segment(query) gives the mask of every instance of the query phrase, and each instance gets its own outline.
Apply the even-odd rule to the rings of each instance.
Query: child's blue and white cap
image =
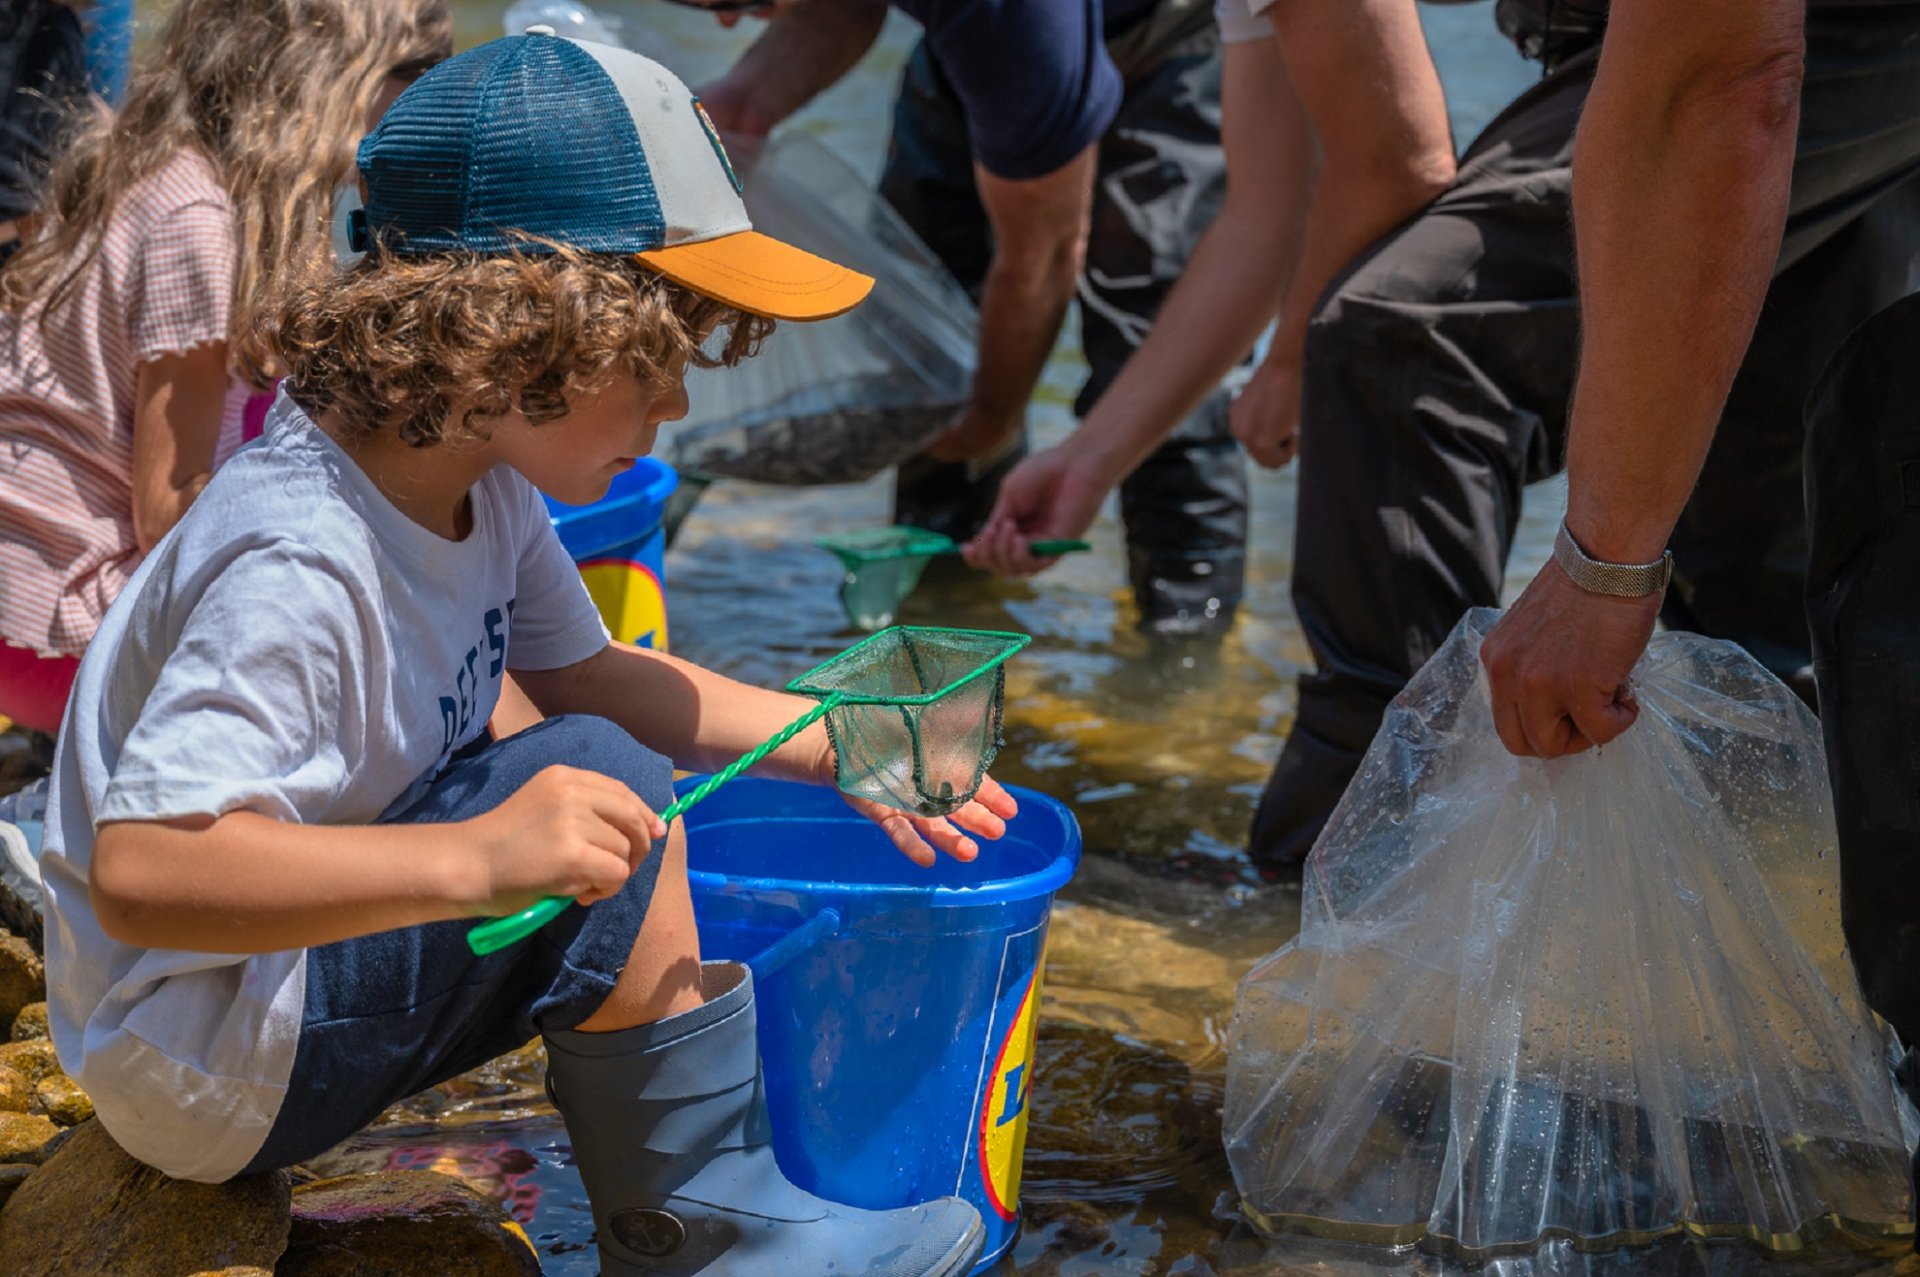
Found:
[[[439,64],[402,93],[358,150],[358,164],[369,191],[359,234],[403,255],[463,249],[488,254],[539,250],[524,237],[534,236],[594,253],[632,254],[666,278],[752,314],[787,320],[823,319],[853,308],[872,288],[871,278],[753,231],[721,141],[692,92],[666,68],[629,50],[537,32],[491,41]]]

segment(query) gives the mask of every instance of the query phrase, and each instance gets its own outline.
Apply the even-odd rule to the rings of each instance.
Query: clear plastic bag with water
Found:
[[[569,38],[607,44],[633,47],[628,25],[614,15],[601,13],[575,0],[513,0],[502,13],[502,26],[507,35],[517,35],[536,25],[550,26],[555,34]],[[639,52],[660,61],[654,52],[641,48]]]
[[[865,179],[821,143],[805,133],[789,131],[771,139],[742,168],[743,196],[755,229],[874,276],[876,284],[868,299],[848,314],[820,322],[781,324],[754,358],[733,369],[694,370],[687,379],[690,415],[665,431],[665,457],[679,469],[700,475],[790,485],[860,482],[918,453],[945,430],[968,395],[974,370],[978,317],[973,303],[943,266]]]
[[[1550,1239],[1588,1251],[1687,1234],[1792,1250],[1833,1235],[1876,1244],[1912,1237],[1908,1155],[1912,1117],[1890,1079],[1890,1034],[1863,1004],[1844,948],[1839,915],[1836,841],[1818,723],[1793,694],[1737,646],[1682,633],[1657,633],[1634,674],[1640,719],[1605,749],[1554,761],[1512,758],[1496,738],[1478,651],[1499,613],[1472,612],[1398,698],[1304,870],[1302,932],[1242,979],[1230,1036],[1224,1135],[1245,1212],[1260,1227],[1472,1257],[1524,1253]]]

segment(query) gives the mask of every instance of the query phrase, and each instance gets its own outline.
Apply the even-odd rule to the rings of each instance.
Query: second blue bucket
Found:
[[[878,829],[825,788],[747,777],[720,789],[686,814],[690,876],[704,957],[745,960],[754,964],[767,1097],[779,1164],[794,1182],[833,1201],[881,1210],[957,1193],[978,1207],[988,1233],[979,1273],[1014,1241],[1047,931],[1053,894],[1073,875],[1081,852],[1078,826],[1067,807],[1035,791],[1012,790],[1022,810],[1003,839],[986,843],[972,865],[946,859],[924,871],[901,855]]]
[[[666,503],[678,484],[678,475],[669,465],[652,458],[644,458],[616,479],[602,500],[586,506],[570,506],[547,499],[548,510],[561,541],[578,566],[585,583],[614,640],[665,651],[668,645],[667,611],[663,587],[665,541],[662,520]]]

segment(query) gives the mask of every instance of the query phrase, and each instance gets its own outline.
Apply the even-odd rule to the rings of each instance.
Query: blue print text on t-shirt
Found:
[[[496,703],[498,699],[497,685],[505,668],[507,641],[516,600],[510,598],[502,606],[487,609],[482,618],[485,641],[468,649],[462,667],[456,672],[454,695],[438,697],[445,733],[440,765],[459,747],[471,739],[477,707]],[[479,668],[483,647],[488,656],[485,673],[492,695],[480,696]]]

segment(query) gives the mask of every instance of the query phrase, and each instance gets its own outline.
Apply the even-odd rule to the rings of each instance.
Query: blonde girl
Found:
[[[444,0],[179,0],[133,71],[123,109],[85,122],[52,171],[39,204],[45,221],[0,271],[0,714],[40,731],[56,729],[81,652],[140,559],[178,520],[217,466],[241,441],[248,403],[275,375],[255,328],[276,276],[304,271],[331,250],[329,227],[335,193],[350,178],[356,142],[405,84],[451,52],[451,22]]]

